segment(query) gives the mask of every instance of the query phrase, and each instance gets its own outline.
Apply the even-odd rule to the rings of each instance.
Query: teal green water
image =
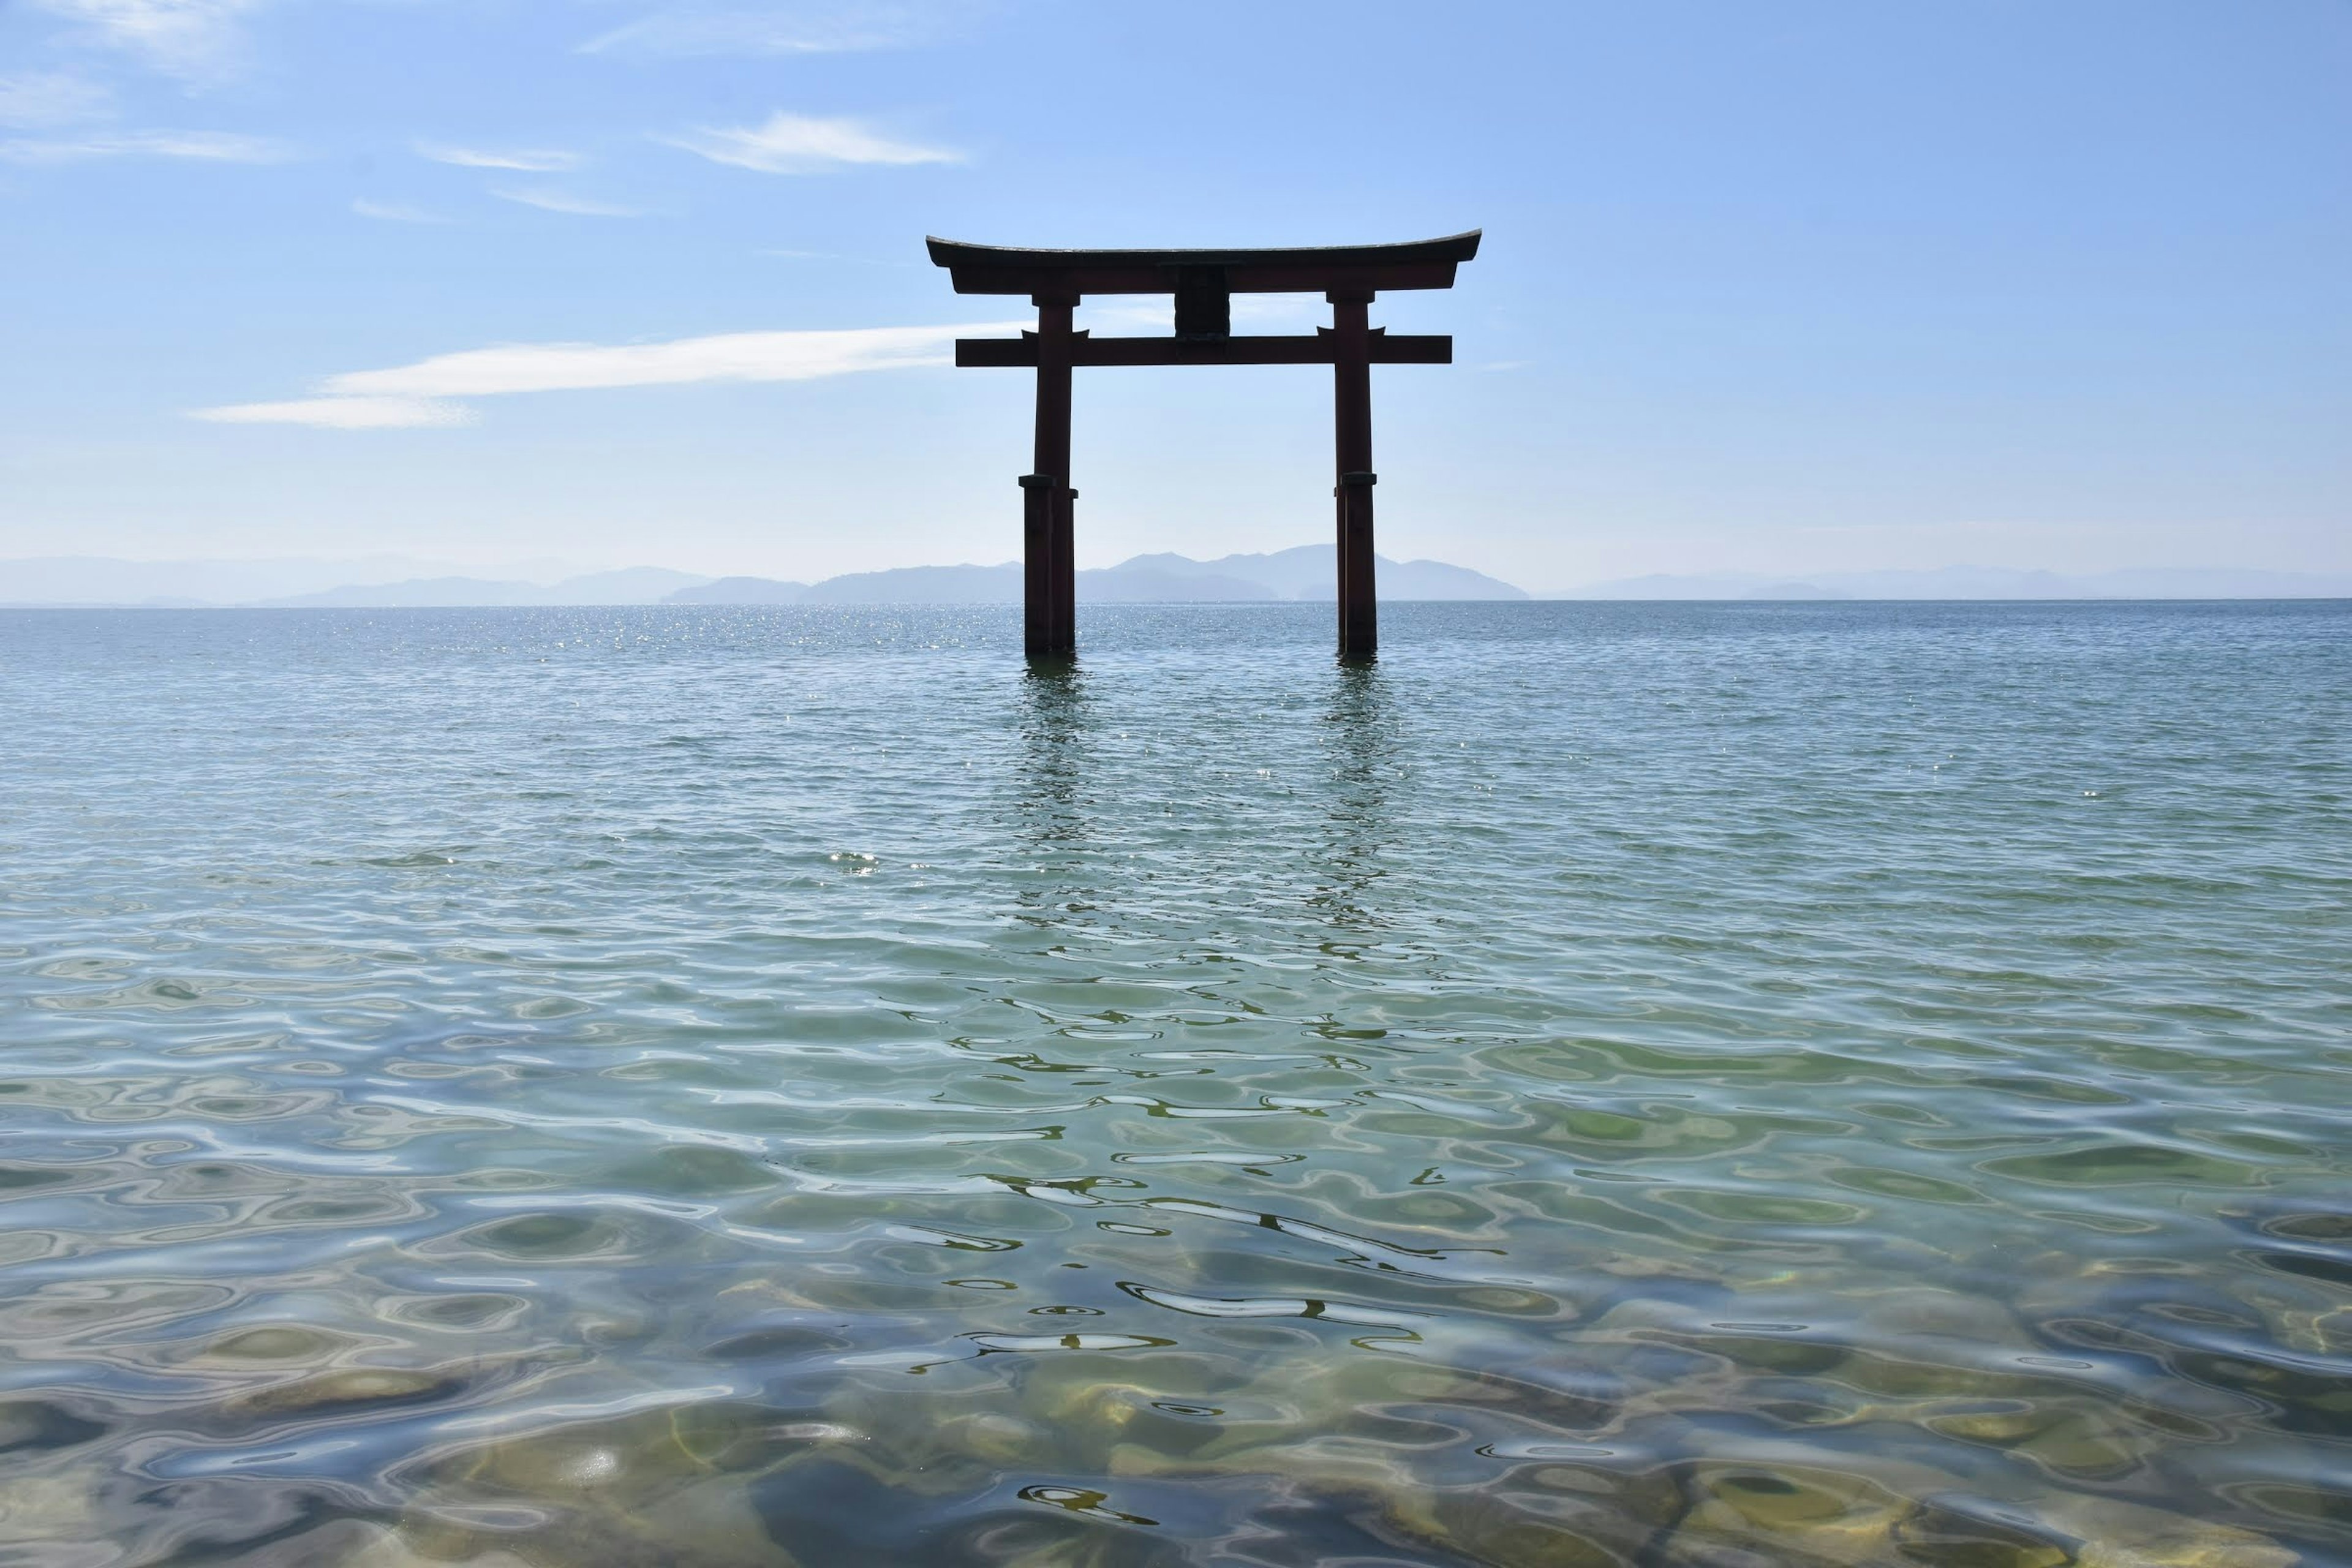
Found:
[[[1327,610],[1093,610],[1076,671],[1030,675],[999,612],[561,611],[0,614],[0,1563],[1295,1565],[2260,1568],[2352,1559],[2352,605],[1387,606],[1377,668],[1335,668]]]

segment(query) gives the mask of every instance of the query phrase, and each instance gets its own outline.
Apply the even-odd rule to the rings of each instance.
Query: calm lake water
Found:
[[[1328,608],[1088,609],[1076,672],[1027,674],[1008,611],[707,610],[0,613],[0,1564],[1008,1564],[1022,1566],[2243,1568],[2352,1561],[2352,605],[1387,606],[1378,668],[1335,668]]]

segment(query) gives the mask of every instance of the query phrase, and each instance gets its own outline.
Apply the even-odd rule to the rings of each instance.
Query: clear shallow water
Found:
[[[2352,605],[1387,606],[1378,669],[1335,669],[1320,609],[1091,610],[1076,674],[1026,675],[1000,612],[568,611],[0,614],[0,1563],[1385,1564],[2262,1565],[2352,1563]]]

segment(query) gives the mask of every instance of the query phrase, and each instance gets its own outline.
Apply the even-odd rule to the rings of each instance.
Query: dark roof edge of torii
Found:
[[[1066,290],[1078,293],[1168,293],[1175,291],[1179,271],[1189,268],[1220,268],[1233,292],[1284,292],[1359,288],[1383,289],[1450,288],[1457,264],[1475,258],[1483,231],[1474,230],[1454,236],[1397,244],[1296,247],[1150,249],[1046,249],[973,245],[930,237],[926,240],[932,263],[950,269],[958,293],[1015,294]]]

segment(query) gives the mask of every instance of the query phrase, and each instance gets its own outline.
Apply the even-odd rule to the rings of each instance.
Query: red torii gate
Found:
[[[1071,370],[1079,365],[1330,364],[1335,367],[1336,485],[1339,647],[1342,658],[1369,658],[1377,649],[1369,366],[1374,363],[1451,363],[1452,339],[1444,335],[1391,335],[1368,324],[1368,307],[1379,290],[1451,288],[1458,264],[1475,258],[1482,234],[1476,230],[1444,238],[1390,245],[1224,250],[1033,249],[971,245],[929,237],[932,262],[949,269],[958,294],[1029,295],[1039,312],[1038,329],[1015,340],[958,340],[957,365],[1037,369],[1034,470],[1019,479],[1024,493],[1024,642],[1029,656],[1063,657],[1075,651],[1073,513],[1076,491],[1069,487]],[[1235,292],[1322,292],[1334,309],[1334,324],[1311,335],[1232,336],[1230,301]],[[1176,308],[1172,338],[1097,338],[1072,328],[1074,308],[1088,294],[1173,294]]]

